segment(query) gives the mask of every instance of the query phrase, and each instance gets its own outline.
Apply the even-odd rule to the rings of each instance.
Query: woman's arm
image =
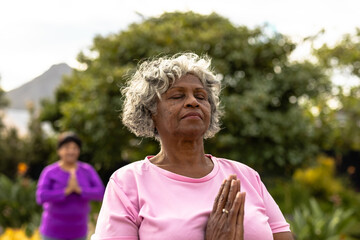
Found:
[[[88,170],[90,175],[90,186],[88,187],[81,187],[81,196],[89,200],[95,200],[100,201],[103,199],[104,191],[105,189],[101,179],[100,178],[96,171],[91,166]]]
[[[63,189],[52,189],[51,186],[51,180],[48,171],[45,169],[41,174],[37,186],[36,195],[36,199],[38,204],[42,204],[46,202],[56,202],[65,199],[65,188]]]
[[[273,232],[274,239],[277,240],[293,240],[292,234],[290,230],[290,226],[287,222],[279,207],[268,191],[265,186],[260,179],[260,177],[258,174],[258,180],[261,190],[261,192],[264,204],[265,204],[266,214],[268,217],[268,222]]]
[[[291,232],[281,232],[279,233],[275,233],[273,234],[274,240],[294,240],[293,236]]]
[[[127,240],[138,240],[138,229],[141,221],[139,217],[136,208],[132,204],[128,197],[122,189],[114,180],[115,179],[110,178],[109,182],[105,191],[104,197],[101,209],[97,220],[96,229],[94,235],[90,238],[93,240],[126,239]]]

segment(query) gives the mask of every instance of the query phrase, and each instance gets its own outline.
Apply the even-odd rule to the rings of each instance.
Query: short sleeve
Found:
[[[290,226],[286,221],[279,207],[268,191],[263,183],[261,181],[261,184],[263,199],[265,205],[266,211],[267,216],[269,217],[268,221],[271,229],[273,233],[286,232],[290,232]]]
[[[97,222],[96,227],[95,233],[91,238],[91,240],[138,240],[138,227],[139,225],[138,214],[135,208],[129,199],[118,184],[111,178],[106,188],[102,205]]]

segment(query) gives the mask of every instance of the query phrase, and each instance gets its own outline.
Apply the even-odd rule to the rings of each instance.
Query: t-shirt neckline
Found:
[[[144,160],[145,162],[150,168],[163,175],[174,180],[185,182],[194,183],[199,183],[208,181],[214,177],[217,173],[219,169],[219,166],[216,158],[209,154],[205,155],[210,158],[214,165],[212,171],[205,176],[200,178],[193,178],[177,174],[159,167],[152,163],[151,163],[150,159],[154,156],[147,156]]]

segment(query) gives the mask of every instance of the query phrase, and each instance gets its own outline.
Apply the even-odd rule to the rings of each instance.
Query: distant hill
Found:
[[[27,105],[29,102],[33,103],[36,109],[39,109],[40,104],[40,100],[44,98],[48,98],[53,99],[55,90],[61,82],[64,75],[70,75],[72,71],[71,67],[64,63],[60,63],[52,66],[46,72],[23,85],[6,93],[6,98],[8,98],[10,102],[8,108],[21,109],[27,109]]]

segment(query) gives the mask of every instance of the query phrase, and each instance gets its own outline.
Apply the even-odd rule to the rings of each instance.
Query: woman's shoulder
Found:
[[[141,160],[137,160],[139,161],[132,162],[116,170],[113,174],[114,175],[120,175],[132,173],[133,174],[138,174],[146,170],[147,168],[147,161],[143,159]]]
[[[59,162],[55,162],[53,163],[52,163],[46,166],[43,170],[44,174],[45,172],[48,173],[49,173],[57,171],[61,168],[60,167],[58,163]]]
[[[212,157],[216,159],[218,163],[220,168],[232,170],[237,170],[247,175],[257,176],[259,175],[258,172],[249,166],[243,163],[237,161],[224,158],[216,157]]]
[[[147,161],[145,160],[140,160],[128,164],[118,169],[114,172],[110,178],[115,180],[120,179],[124,180],[125,179],[132,178],[143,175],[146,170],[147,172],[148,166]]]
[[[139,183],[140,185],[143,180],[144,182],[144,175],[146,175],[146,165],[147,165],[145,160],[138,160],[140,161],[133,162],[126,165],[116,170],[111,176],[109,180],[109,184],[113,187],[122,189],[123,192],[129,193],[130,192],[134,193],[135,189],[137,189]]]
[[[77,161],[78,168],[86,170],[94,170],[94,167],[89,163],[88,163],[81,161]]]
[[[238,176],[236,177],[242,181],[242,182],[246,182],[251,185],[257,187],[255,188],[260,188],[261,184],[261,178],[258,172],[249,166],[243,163],[236,161],[223,158],[216,158],[217,161],[219,165],[219,169],[221,169],[223,173],[226,173],[227,175],[234,174]]]

